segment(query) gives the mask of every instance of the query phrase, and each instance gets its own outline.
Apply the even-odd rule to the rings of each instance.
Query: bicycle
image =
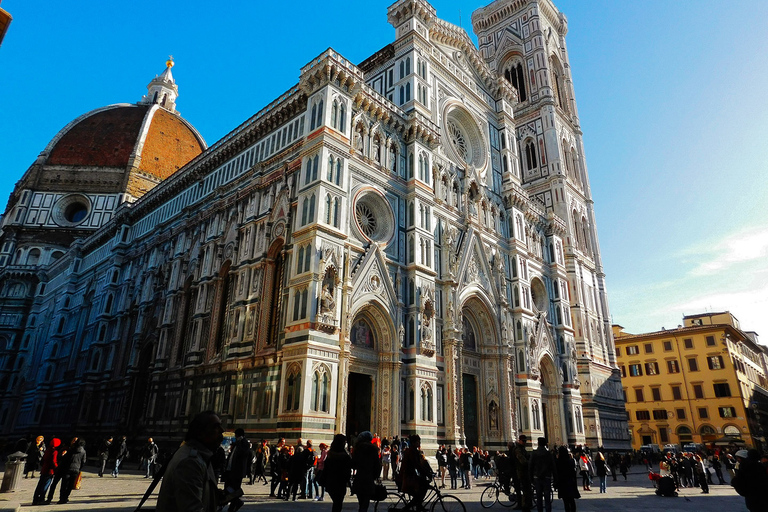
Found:
[[[456,496],[441,493],[436,481],[433,480],[428,491],[420,507],[413,503],[413,499],[407,497],[407,495],[399,491],[393,492],[388,491],[386,499],[375,503],[374,512],[417,512],[429,510],[431,512],[466,512],[466,508],[462,501]]]
[[[498,503],[505,507],[513,507],[517,502],[517,498],[511,481],[506,487],[502,485],[497,477],[495,481],[487,486],[481,495],[481,504],[483,508],[489,508]]]

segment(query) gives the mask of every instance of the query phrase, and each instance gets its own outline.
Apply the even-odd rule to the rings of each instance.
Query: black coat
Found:
[[[555,472],[558,491],[558,498],[563,499],[575,498],[580,498],[580,494],[578,490],[576,463],[572,456],[566,457],[558,457],[555,461]]]
[[[81,446],[77,446],[76,448],[72,449],[67,453],[64,466],[69,473],[79,473],[87,460],[85,449]]]
[[[355,493],[363,495],[369,495],[373,494],[375,479],[379,477],[381,470],[378,447],[370,442],[359,442],[355,447],[352,458],[352,466],[356,471],[352,489]]]
[[[346,492],[346,487],[351,475],[352,465],[352,460],[349,454],[345,451],[333,451],[329,450],[324,461],[323,472],[325,483],[325,487],[329,494],[337,494]]]

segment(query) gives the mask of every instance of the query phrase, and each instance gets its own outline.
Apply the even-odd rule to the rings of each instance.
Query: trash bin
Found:
[[[27,455],[23,452],[18,451],[8,456],[8,459],[5,465],[5,470],[2,482],[0,486],[0,492],[12,492],[16,490],[23,474],[23,471]]]

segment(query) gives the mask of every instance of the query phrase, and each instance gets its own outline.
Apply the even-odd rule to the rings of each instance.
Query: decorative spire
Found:
[[[157,104],[166,109],[175,112],[175,101],[178,95],[178,88],[172,74],[171,69],[175,64],[172,55],[169,55],[165,69],[160,75],[155,77],[148,85],[148,93],[142,99],[140,103],[145,104]]]

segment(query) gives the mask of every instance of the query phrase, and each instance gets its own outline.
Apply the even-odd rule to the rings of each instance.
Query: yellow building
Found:
[[[766,349],[758,344],[756,334],[742,331],[736,318],[728,312],[684,316],[684,324],[675,329],[642,334],[628,334],[618,325],[613,326],[617,360],[620,367],[633,449],[650,444],[726,443],[730,440],[742,440],[749,446],[764,447],[763,431],[768,431],[768,393],[766,377]]]

